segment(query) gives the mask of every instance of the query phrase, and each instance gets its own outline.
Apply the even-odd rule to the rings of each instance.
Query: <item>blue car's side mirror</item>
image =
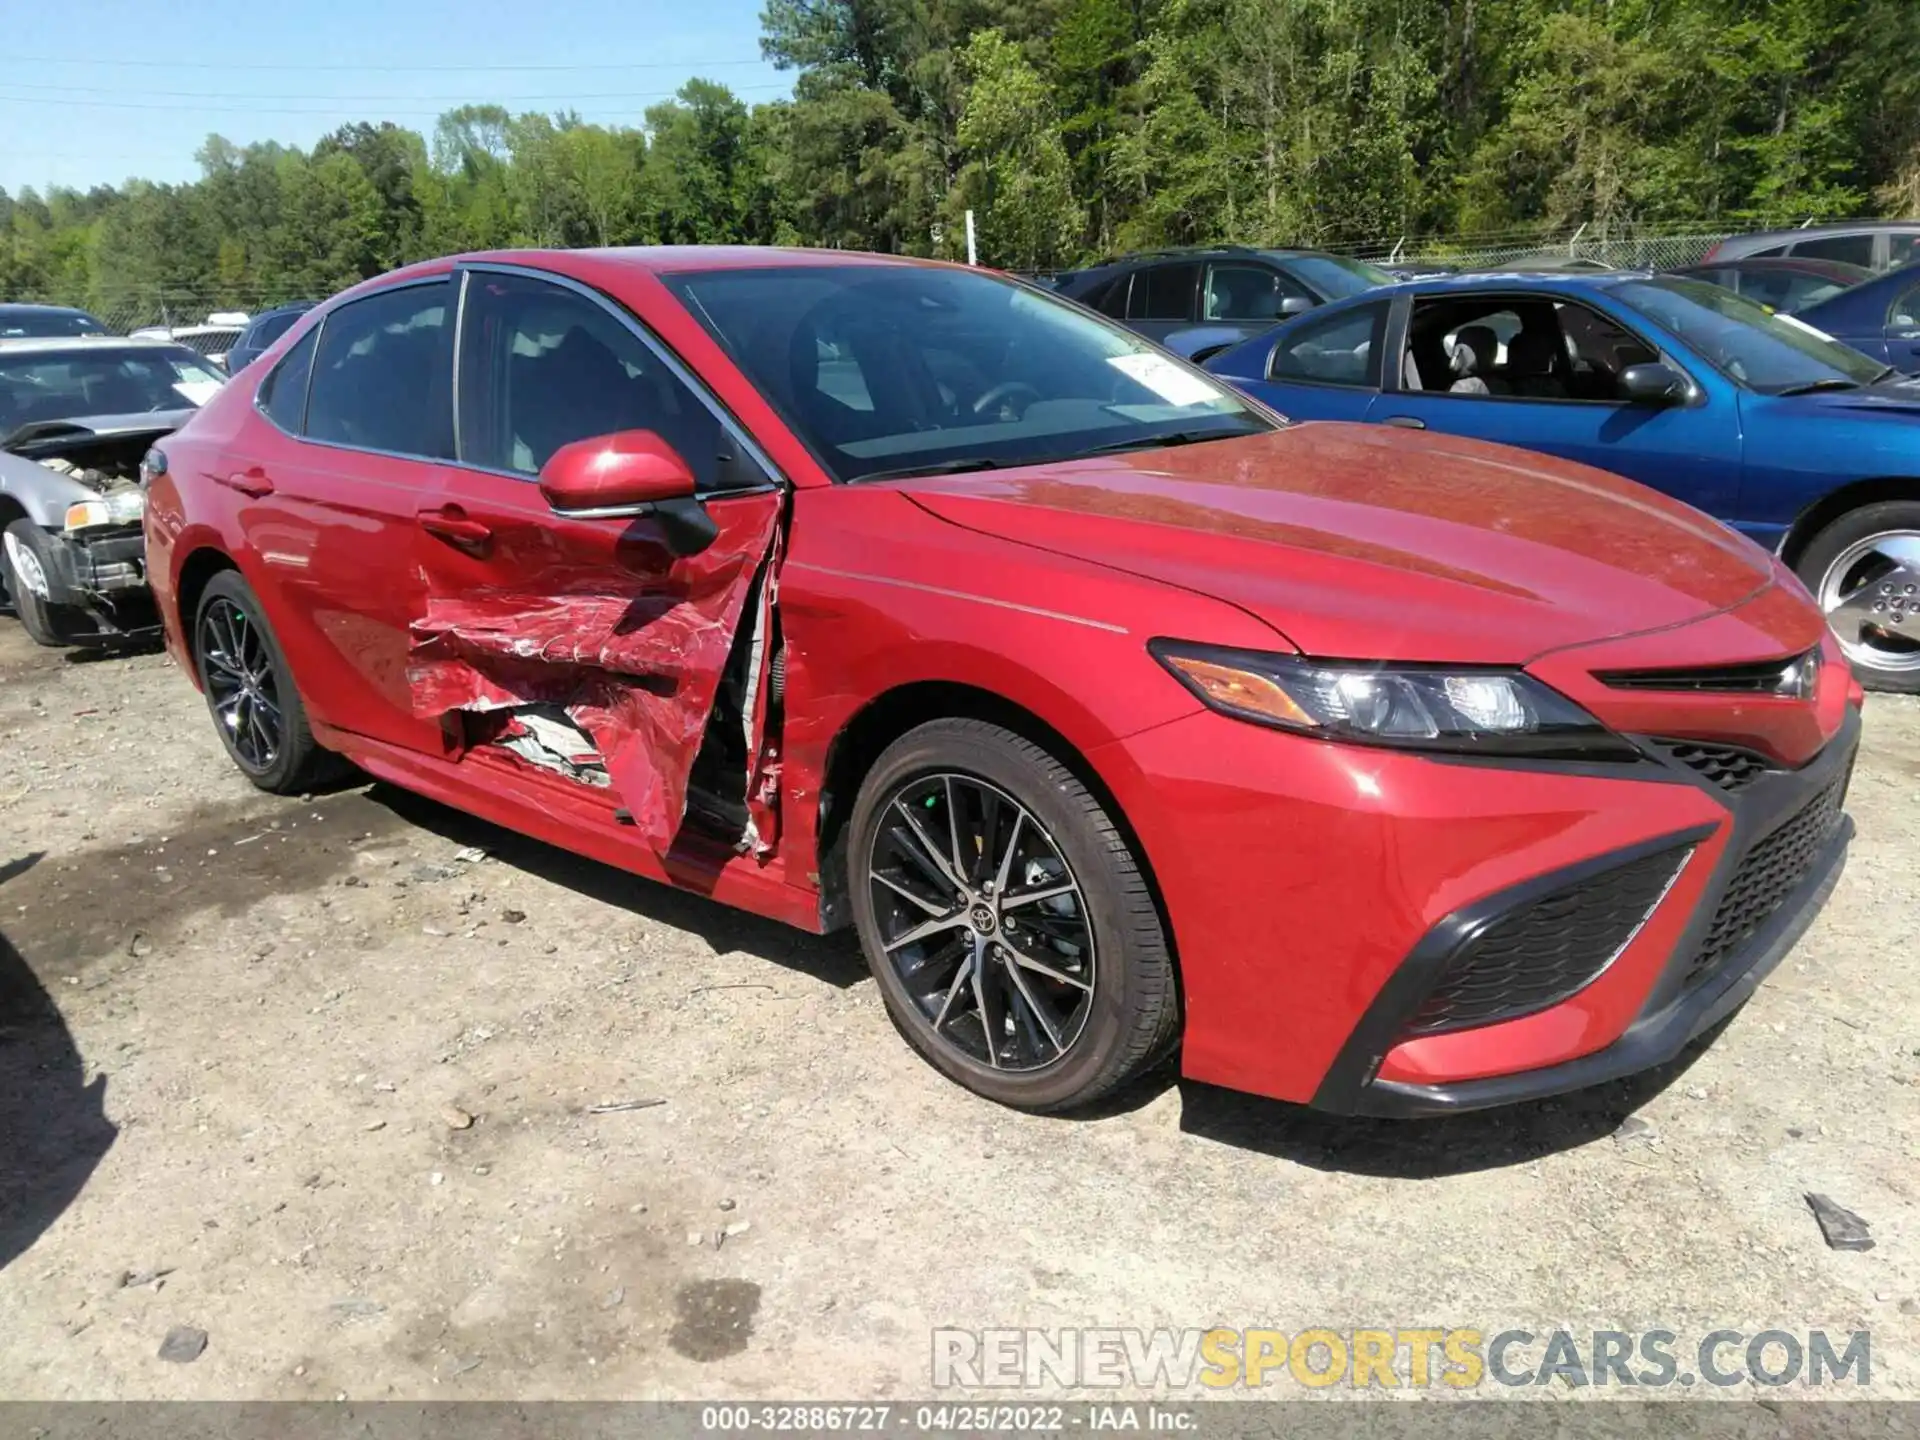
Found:
[[[1622,370],[1617,377],[1617,390],[1621,399],[1634,404],[1664,405],[1678,403],[1685,398],[1687,387],[1684,377],[1665,363],[1650,362],[1631,365]]]

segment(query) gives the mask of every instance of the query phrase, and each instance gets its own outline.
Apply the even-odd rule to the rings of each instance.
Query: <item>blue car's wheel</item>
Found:
[[[1868,689],[1920,693],[1920,502],[1894,501],[1869,505],[1848,513],[1815,536],[1795,568],[1824,610],[1857,676]]]

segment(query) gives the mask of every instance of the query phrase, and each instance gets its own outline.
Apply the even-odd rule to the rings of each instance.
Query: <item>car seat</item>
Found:
[[[1497,334],[1486,326],[1470,325],[1462,327],[1456,334],[1451,356],[1451,368],[1456,377],[1449,389],[1449,393],[1486,395],[1496,393],[1490,377],[1498,352]]]
[[[1554,372],[1561,346],[1559,340],[1543,331],[1522,329],[1509,343],[1506,369],[1511,392],[1516,395],[1537,398],[1568,399],[1566,387]]]

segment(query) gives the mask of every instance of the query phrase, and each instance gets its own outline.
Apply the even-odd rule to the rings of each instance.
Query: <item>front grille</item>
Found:
[[[1761,755],[1738,747],[1694,741],[1656,739],[1651,743],[1668,757],[1689,768],[1721,789],[1731,792],[1740,791],[1762,776],[1778,768]]]
[[[1625,948],[1671,885],[1691,847],[1679,846],[1622,864],[1559,889],[1501,916],[1452,956],[1438,982],[1407,1027],[1411,1034],[1428,1034],[1508,1020],[1548,1008],[1592,981]]]
[[[1610,687],[1619,689],[1747,694],[1802,695],[1818,667],[1818,650],[1767,661],[1747,664],[1676,669],[1647,669],[1598,672],[1596,678]]]
[[[1691,987],[1711,974],[1752,939],[1808,874],[1819,852],[1840,822],[1851,768],[1808,801],[1797,813],[1751,848],[1740,862],[1687,973],[1685,983]]]

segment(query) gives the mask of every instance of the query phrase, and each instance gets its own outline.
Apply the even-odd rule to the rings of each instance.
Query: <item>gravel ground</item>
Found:
[[[1413,1124],[1339,1122],[1156,1075],[1092,1119],[1028,1119],[967,1096],[917,1061],[893,1032],[851,940],[811,938],[584,862],[376,784],[288,802],[256,794],[225,762],[198,697],[161,655],[83,661],[33,649],[9,622],[0,634],[0,1213],[0,1396],[11,1398],[926,1397],[935,1326],[1469,1326],[1481,1329],[1872,1330],[1872,1393],[1920,1393],[1920,969],[1915,962],[1920,703],[1875,698],[1851,802],[1860,837],[1836,898],[1796,953],[1707,1049],[1650,1078],[1487,1116]],[[1862,1254],[1828,1250],[1802,1197],[1818,1190],[1868,1219],[1878,1247]],[[208,1336],[190,1364],[159,1358],[176,1326]]]

